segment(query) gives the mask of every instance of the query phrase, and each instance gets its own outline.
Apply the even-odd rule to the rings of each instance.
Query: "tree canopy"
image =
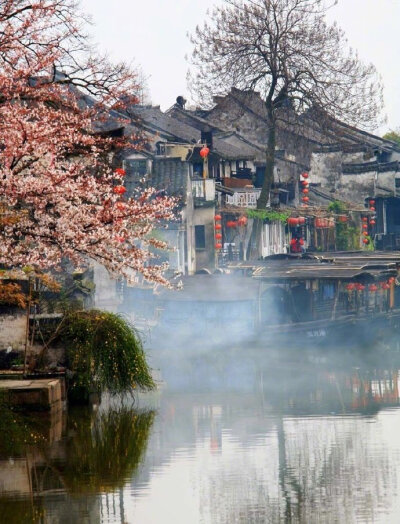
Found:
[[[2,160],[0,166],[0,264],[13,267],[31,265],[41,268],[56,267],[65,256],[77,265],[90,258],[102,264],[112,272],[130,277],[140,271],[147,279],[167,283],[162,275],[163,266],[150,264],[149,244],[165,247],[163,243],[151,238],[150,232],[157,223],[173,216],[174,200],[167,198],[156,198],[153,190],[149,189],[125,199],[124,170],[113,162],[119,150],[128,146],[132,149],[140,148],[140,138],[120,130],[129,129],[130,120],[123,109],[137,103],[140,90],[135,72],[123,64],[113,64],[95,52],[84,33],[84,19],[73,0],[5,0],[0,3],[0,142]]]
[[[375,67],[371,64],[363,64],[354,51],[349,48],[343,31],[335,24],[328,24],[326,15],[333,2],[322,0],[225,0],[223,5],[215,8],[208,22],[201,27],[197,27],[192,39],[194,47],[193,53],[194,77],[192,83],[202,100],[210,99],[210,94],[226,94],[232,87],[259,92],[265,104],[269,126],[269,134],[266,152],[266,173],[258,207],[265,208],[273,175],[276,123],[283,115],[290,122],[312,110],[320,125],[322,120],[339,121],[369,129],[377,126],[382,106],[382,88]]]

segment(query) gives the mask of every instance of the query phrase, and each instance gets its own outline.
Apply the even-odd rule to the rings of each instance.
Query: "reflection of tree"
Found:
[[[154,411],[139,413],[127,408],[121,408],[116,411],[112,410],[99,414],[93,418],[89,417],[87,412],[80,410],[71,417],[68,430],[70,437],[67,441],[67,460],[63,465],[58,467],[62,479],[69,493],[94,493],[112,490],[123,486],[127,478],[133,474],[139,465],[144,454],[154,418]]]
[[[1,522],[9,524],[34,523],[41,522],[44,515],[44,513],[42,505],[37,503],[33,504],[27,503],[26,499],[18,499],[3,497],[0,497],[0,508]]]

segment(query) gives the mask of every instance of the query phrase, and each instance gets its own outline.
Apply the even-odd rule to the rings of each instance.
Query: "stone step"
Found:
[[[62,408],[62,404],[65,399],[65,380],[62,378],[50,378],[46,379],[3,380],[0,380],[0,394],[5,391],[5,400],[11,407],[26,408],[32,410],[39,410],[39,411],[56,409],[58,407]]]

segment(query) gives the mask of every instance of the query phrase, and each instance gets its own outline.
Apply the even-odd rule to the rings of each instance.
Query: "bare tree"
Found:
[[[277,123],[283,114],[289,115],[287,123],[312,113],[320,125],[323,118],[333,123],[337,121],[366,129],[373,129],[377,127],[382,107],[382,87],[374,65],[361,63],[357,54],[349,47],[343,31],[335,24],[329,24],[326,20],[326,12],[337,2],[326,0],[225,0],[224,5],[215,8],[211,16],[211,22],[197,28],[191,39],[193,44],[194,85],[199,96],[205,101],[210,99],[210,95],[225,94],[233,87],[240,89],[259,92],[265,105],[268,128],[265,175],[261,193],[257,203],[257,209],[266,209],[274,171]]]

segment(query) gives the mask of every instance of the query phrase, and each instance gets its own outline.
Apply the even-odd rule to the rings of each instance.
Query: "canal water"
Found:
[[[149,356],[160,371],[160,388],[156,393],[122,398],[104,398],[100,404],[32,418],[19,415],[2,418],[0,440],[0,522],[176,524],[318,523],[400,523],[400,355],[397,348],[375,348],[346,352],[340,349],[328,352],[305,350],[260,352],[247,349],[199,353],[190,357],[154,351]]]

